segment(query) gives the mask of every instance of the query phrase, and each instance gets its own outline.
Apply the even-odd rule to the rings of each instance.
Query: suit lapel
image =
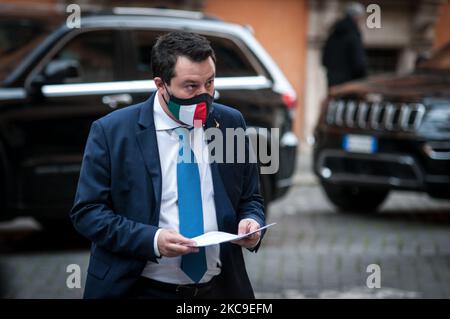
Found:
[[[161,200],[162,185],[160,161],[153,113],[153,104],[156,93],[154,93],[144,104],[140,110],[139,121],[139,126],[136,132],[136,136],[140,151],[144,161],[147,170],[150,176],[155,194],[156,205],[156,214],[151,214],[150,224],[154,225],[158,225]]]

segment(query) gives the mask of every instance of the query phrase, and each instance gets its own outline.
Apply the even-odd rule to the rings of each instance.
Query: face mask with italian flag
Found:
[[[180,121],[187,125],[194,126],[194,124],[201,123],[203,126],[205,122],[210,109],[213,102],[213,97],[207,93],[201,94],[188,99],[181,99],[176,97],[169,93],[169,101],[165,100],[164,95],[163,98],[167,105],[169,110],[174,117]]]

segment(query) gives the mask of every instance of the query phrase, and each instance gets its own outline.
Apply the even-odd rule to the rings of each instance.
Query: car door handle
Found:
[[[130,94],[118,94],[116,95],[107,95],[102,97],[102,102],[103,104],[108,106],[113,109],[117,108],[118,106],[123,105],[131,104],[133,100]]]

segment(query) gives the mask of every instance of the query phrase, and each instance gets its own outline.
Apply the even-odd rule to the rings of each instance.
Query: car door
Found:
[[[103,29],[71,31],[52,47],[44,58],[31,73],[27,80],[27,85],[35,89],[31,102],[11,119],[12,125],[20,138],[15,148],[19,164],[19,183],[17,191],[20,195],[21,208],[43,208],[35,213],[44,218],[49,217],[54,218],[56,213],[65,216],[72,203],[76,188],[85,143],[92,122],[125,102],[130,103],[129,97],[120,96],[121,91],[115,89],[122,87],[117,81],[117,66],[120,59],[120,40],[118,31]]]

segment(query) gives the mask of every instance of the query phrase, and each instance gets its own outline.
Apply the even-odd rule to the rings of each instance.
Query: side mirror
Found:
[[[44,71],[35,77],[28,88],[28,94],[36,98],[42,98],[42,94],[41,90],[43,85],[54,84],[61,84],[65,83],[67,79],[71,79],[76,78],[80,76],[80,68],[79,63],[75,60],[53,60],[45,67]]]
[[[59,84],[64,83],[66,79],[75,78],[79,77],[80,73],[79,71],[80,67],[78,61],[74,60],[52,60],[46,67],[41,78],[42,84],[54,84],[58,83]]]

